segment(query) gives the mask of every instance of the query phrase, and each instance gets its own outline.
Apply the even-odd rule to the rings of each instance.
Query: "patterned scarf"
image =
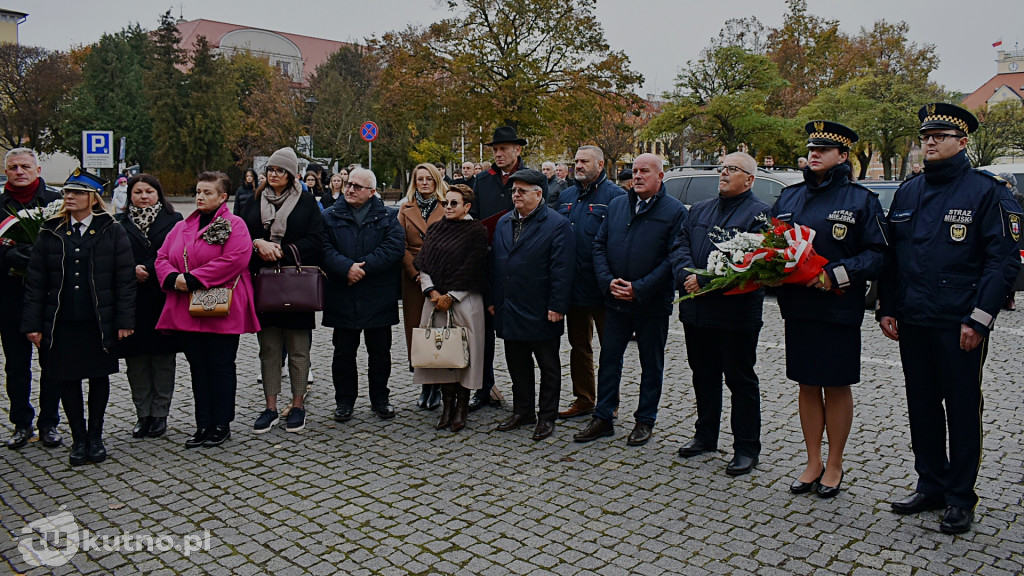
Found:
[[[148,231],[150,227],[156,219],[162,209],[162,203],[159,202],[154,205],[146,207],[138,207],[134,205],[129,205],[130,218],[135,225],[144,235],[148,236]]]
[[[415,199],[420,210],[423,220],[426,222],[436,206],[437,200],[436,196],[432,194],[429,198],[424,199],[417,190],[415,193]]]

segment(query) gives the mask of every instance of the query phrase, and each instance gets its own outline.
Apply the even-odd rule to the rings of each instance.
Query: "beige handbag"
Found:
[[[189,308],[189,314],[194,317],[225,317],[229,315],[234,291],[240,279],[239,275],[231,286],[221,286],[195,290],[190,293]],[[189,273],[186,247],[183,253],[185,268],[185,273]]]
[[[414,368],[433,368],[462,369],[467,367],[470,359],[469,355],[468,332],[465,327],[455,326],[452,312],[449,308],[447,325],[443,327],[422,326],[412,328],[411,349],[411,363]],[[433,312],[430,318],[430,324],[433,324]]]

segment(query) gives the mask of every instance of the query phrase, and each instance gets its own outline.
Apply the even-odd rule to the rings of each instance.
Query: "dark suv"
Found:
[[[718,165],[695,165],[689,166],[674,167],[666,171],[664,179],[666,193],[678,200],[688,207],[698,202],[718,196],[719,175],[717,171]],[[793,169],[770,170],[758,168],[753,188],[754,195],[766,204],[773,205],[783,188],[803,181],[803,173]]]

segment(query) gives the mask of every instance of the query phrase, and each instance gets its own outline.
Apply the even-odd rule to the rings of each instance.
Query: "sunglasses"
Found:
[[[446,208],[449,207],[455,208],[456,207],[460,204],[460,201],[456,200],[448,200],[446,201],[441,201],[440,204],[441,206]]]
[[[345,187],[349,188],[358,193],[362,192],[364,190],[373,190],[373,187],[368,187],[357,184],[350,181],[345,184]]]

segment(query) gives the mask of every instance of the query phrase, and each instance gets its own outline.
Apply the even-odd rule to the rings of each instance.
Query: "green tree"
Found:
[[[239,167],[251,167],[256,156],[265,155],[282,147],[294,145],[295,139],[300,132],[300,121],[301,99],[296,91],[291,88],[289,81],[278,69],[269,65],[268,59],[255,56],[248,52],[240,52],[232,55],[227,63],[234,86],[237,108],[241,112],[235,133],[231,138],[231,150]]]
[[[328,158],[330,164],[339,159],[345,159],[351,162],[361,158],[366,146],[359,134],[359,127],[365,122],[373,119],[377,92],[377,75],[376,60],[354,48],[344,47],[329,57],[327,61],[317,67],[311,79],[306,101],[310,109],[309,133],[312,137],[314,157]]]
[[[647,134],[681,134],[688,128],[692,129],[693,137],[689,139],[691,147],[703,152],[707,156],[717,156],[719,149],[736,150],[742,142],[754,148],[785,157],[785,149],[778,149],[779,130],[785,130],[786,122],[771,115],[767,107],[768,95],[785,85],[772,61],[766,56],[753,53],[740,46],[723,45],[706,49],[699,60],[688,62],[677,80],[677,91],[669,97],[670,101],[659,115],[648,124]]]
[[[41,152],[52,152],[59,144],[58,138],[60,119],[63,109],[70,103],[69,92],[79,77],[79,72],[73,65],[67,53],[50,51],[43,48],[6,43],[0,45],[0,143],[9,148],[27,146]]]
[[[148,33],[135,24],[113,34],[104,34],[97,43],[87,49],[82,62],[81,80],[71,92],[71,102],[63,115],[61,149],[72,155],[81,157],[81,131],[86,130],[113,130],[116,142],[123,136],[126,140],[126,163],[140,165],[146,170],[153,169],[154,144],[150,102],[144,89],[144,76],[151,61],[151,46]]]
[[[160,18],[160,26],[150,34],[152,50],[144,76],[144,92],[150,104],[149,110],[154,144],[154,160],[160,169],[182,172],[188,163],[182,131],[186,118],[185,112],[188,100],[188,88],[183,68],[187,60],[185,52],[179,46],[181,37],[169,8]]]
[[[980,121],[979,129],[969,136],[967,151],[968,157],[974,166],[981,166],[993,164],[997,158],[1018,151],[1024,150],[1024,108],[1019,101],[1005,101],[989,106],[985,106],[973,111]]]
[[[187,106],[183,111],[183,122],[178,132],[183,150],[183,157],[173,166],[184,168],[197,174],[207,170],[225,170],[232,162],[231,151],[232,137],[236,135],[240,114],[234,85],[224,80],[231,77],[231,72],[224,58],[211,52],[211,48],[205,36],[198,36],[190,58],[191,67],[186,77]]]

